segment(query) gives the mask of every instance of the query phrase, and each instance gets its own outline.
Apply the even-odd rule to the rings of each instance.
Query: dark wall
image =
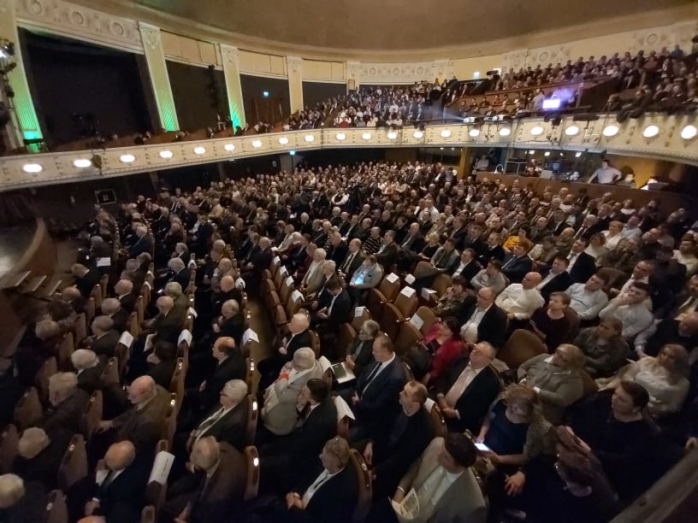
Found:
[[[246,75],[240,75],[246,120],[251,127],[261,119],[268,123],[273,124],[290,115],[290,98],[287,80]],[[263,96],[263,92],[269,92],[268,98]]]
[[[180,128],[193,131],[211,126],[216,127],[218,113],[223,119],[228,113],[228,104],[223,71],[169,61],[167,61],[167,68]]]
[[[307,82],[303,81],[303,102],[305,107],[313,108],[316,104],[327,101],[331,98],[345,95],[347,91],[346,84],[342,83],[329,83]]]
[[[136,55],[84,43],[67,38],[39,35],[20,28],[20,41],[26,61],[30,87],[44,133],[50,143],[55,145],[80,139],[86,125],[76,124],[73,117],[76,113],[94,116],[96,128],[104,135],[117,134],[121,136],[153,129],[145,99],[143,81],[140,75]]]

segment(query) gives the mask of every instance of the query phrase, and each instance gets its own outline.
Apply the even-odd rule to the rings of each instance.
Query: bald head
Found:
[[[227,293],[228,292],[232,291],[235,287],[235,282],[232,276],[225,276],[221,279],[220,283],[220,287],[222,291]]]
[[[539,273],[535,272],[528,272],[522,281],[522,287],[527,290],[534,288],[542,281],[542,277]]]
[[[136,405],[140,405],[145,403],[154,397],[156,393],[156,384],[152,377],[145,375],[147,376],[142,376],[134,380],[128,388],[128,397],[132,404]]]
[[[80,298],[81,294],[79,290],[75,287],[67,287],[61,292],[62,299],[69,302],[74,300]]]
[[[111,445],[105,454],[104,461],[106,465],[110,470],[115,471],[123,470],[127,467],[134,461],[136,454],[135,446],[130,440],[124,440]]]
[[[220,449],[218,443],[214,437],[208,436],[210,437],[203,437],[194,443],[190,456],[191,463],[197,468],[201,470],[207,471],[212,468],[218,463],[220,455]]]
[[[162,296],[157,300],[156,305],[160,313],[167,314],[174,306],[174,302],[171,296]]]

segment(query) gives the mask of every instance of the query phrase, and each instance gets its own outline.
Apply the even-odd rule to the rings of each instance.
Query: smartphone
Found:
[[[479,442],[475,442],[474,444],[477,450],[484,452],[489,452],[490,450],[489,446],[488,448],[484,443]]]

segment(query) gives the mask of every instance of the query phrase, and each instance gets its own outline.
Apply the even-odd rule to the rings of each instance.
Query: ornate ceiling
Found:
[[[520,38],[534,33],[555,30],[581,24],[607,21],[612,18],[694,4],[696,0],[585,0],[579,1],[543,0],[116,0],[122,3],[135,4],[247,37],[298,46],[335,49],[377,51],[413,51],[469,45],[503,39]]]

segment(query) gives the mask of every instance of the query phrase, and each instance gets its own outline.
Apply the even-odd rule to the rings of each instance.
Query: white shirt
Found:
[[[582,320],[590,320],[596,318],[601,310],[606,306],[609,300],[607,295],[601,290],[591,292],[587,290],[584,283],[577,283],[570,286],[566,291],[570,299],[570,308],[574,310]]]
[[[623,238],[639,240],[642,234],[642,230],[638,226],[630,228],[627,224],[621,232],[619,237]]]
[[[371,379],[371,380],[364,388],[364,392],[366,391],[369,386],[374,382],[377,377],[388,365],[394,361],[396,357],[396,353],[393,353],[392,357],[387,361],[380,364],[380,366],[377,371]]]
[[[454,408],[459,398],[477,376],[484,368],[476,369],[472,368],[471,364],[469,363],[462,372],[447,393],[444,398],[449,407]],[[460,415],[458,415],[459,419]]]
[[[478,335],[478,329],[479,325],[489,308],[482,310],[478,307],[476,307],[472,315],[462,326],[460,332],[462,337],[467,341],[471,343],[477,343]]]
[[[433,509],[438,503],[450,486],[459,478],[461,473],[455,474],[449,473],[443,467],[438,466],[416,490],[417,497],[419,501],[419,514],[429,514],[433,513]]]
[[[680,250],[674,250],[674,254],[673,258],[677,260],[681,264],[685,266],[687,271],[687,276],[695,273],[698,268],[698,258],[694,255],[686,255],[681,253]]]
[[[621,172],[617,169],[610,166],[606,168],[600,167],[596,170],[588,181],[588,183],[592,182],[596,178],[598,178],[598,183],[603,184],[608,184],[613,183],[613,181],[622,177]]]
[[[458,268],[456,269],[452,275],[454,277],[460,275],[471,262],[472,264],[472,260],[465,264],[461,261],[459,264]]]
[[[543,306],[545,302],[539,291],[535,289],[524,289],[522,284],[510,284],[502,293],[497,296],[495,303],[508,314],[514,314],[516,319],[527,319],[532,315],[535,310]]]
[[[609,230],[603,232],[606,239],[605,245],[609,250],[613,250],[617,247],[620,240],[624,238],[622,232],[612,236],[610,234]]]
[[[303,506],[306,507],[318,489],[333,477],[340,473],[343,469],[343,468],[335,473],[331,474],[325,469],[321,473],[316,479],[308,488],[305,492],[302,497]]]
[[[551,271],[549,271],[548,274],[536,287],[537,290],[540,290],[556,276],[559,274],[555,274]]]
[[[622,322],[622,336],[627,339],[632,338],[652,324],[654,318],[644,303],[623,305],[618,305],[618,297],[609,303],[598,315],[603,319],[610,317],[614,317],[618,319]]]

